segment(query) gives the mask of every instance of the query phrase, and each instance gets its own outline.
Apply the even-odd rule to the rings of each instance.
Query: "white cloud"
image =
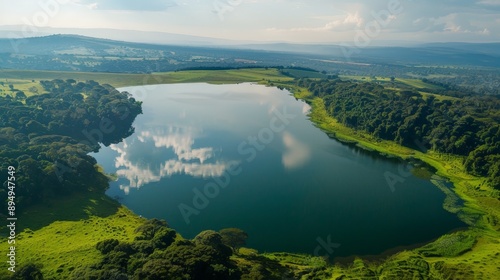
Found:
[[[337,31],[361,27],[364,23],[364,19],[360,16],[358,12],[350,13],[342,17],[337,17],[337,19],[328,22],[324,25],[319,27],[297,27],[285,29],[273,28],[268,28],[268,31],[282,31],[303,32],[307,32],[314,31],[318,32],[323,31],[333,31],[337,30]]]
[[[126,0],[76,0],[75,3],[83,5],[88,7],[92,9],[109,10],[122,10],[145,11],[155,11],[164,10],[170,7],[177,6],[177,2],[173,0],[150,0],[146,1]]]
[[[286,169],[296,169],[301,167],[305,165],[309,161],[311,152],[309,147],[305,144],[301,142],[297,139],[287,132],[284,131],[282,139],[286,149],[282,157],[282,163]]]
[[[91,3],[87,5],[88,8],[92,10],[94,10],[98,8],[98,3]]]
[[[299,28],[295,30],[293,29],[291,30],[298,31],[329,31],[338,29],[343,27],[344,28],[360,27],[364,24],[364,19],[360,16],[358,12],[355,13],[346,15],[345,18],[340,19],[328,22],[323,27],[313,28]]]
[[[149,183],[158,182],[163,178],[178,174],[184,174],[189,176],[206,178],[211,177],[220,177],[228,169],[230,165],[237,163],[236,161],[224,161],[216,160],[210,163],[205,162],[209,159],[214,157],[213,148],[209,147],[199,148],[192,148],[197,130],[192,128],[182,128],[170,126],[167,131],[142,131],[137,138],[139,143],[146,143],[153,140],[154,149],[151,153],[158,153],[166,149],[171,149],[175,154],[175,158],[165,158],[161,164],[154,166],[142,163],[141,159],[132,160],[130,154],[134,147],[125,140],[120,144],[111,145],[110,148],[119,154],[115,159],[116,174],[119,178],[126,179],[129,183],[120,185],[120,187],[127,195],[132,188],[139,188]]]
[[[70,0],[72,4],[59,6],[59,12],[52,16],[46,25],[54,27],[81,28],[108,28],[165,32],[229,39],[255,41],[322,42],[351,42],[359,30],[363,30],[366,24],[374,21],[374,16],[387,9],[388,1],[306,0],[253,0],[231,1],[239,4],[231,6],[231,10],[224,13],[224,22],[212,12],[214,1],[184,0],[154,0],[148,1],[126,0]],[[445,40],[476,41],[500,41],[500,26],[498,22],[500,15],[500,0],[483,0],[469,1],[465,0],[447,1],[422,0],[418,1],[401,0],[402,13],[391,16],[391,21],[374,40],[401,40],[418,38],[423,41]],[[44,11],[37,0],[24,0],[7,4],[0,1],[2,13],[2,22],[7,25],[24,24],[26,19],[32,22],[37,14]],[[457,18],[449,18],[456,13]],[[225,4],[226,0],[219,0]]]
[[[165,134],[167,135],[159,134],[161,133],[154,134],[150,131],[144,131],[137,137],[141,142],[145,142],[149,139],[154,141],[155,147],[160,148],[172,148],[174,152],[180,160],[193,160],[195,159],[202,163],[213,156],[213,148],[203,148],[193,149],[192,146],[194,143],[195,132],[190,128],[188,129],[179,133]]]
[[[437,18],[432,18],[427,21],[430,25],[428,30],[436,32],[463,34],[471,33],[483,35],[487,35],[491,33],[487,28],[483,26],[479,26],[471,22],[471,17],[464,16],[463,14],[451,14]]]

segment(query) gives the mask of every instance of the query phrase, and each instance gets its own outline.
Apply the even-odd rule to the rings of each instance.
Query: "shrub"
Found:
[[[100,251],[102,254],[106,254],[112,251],[119,243],[119,241],[115,239],[106,239],[108,240],[101,241],[96,244],[96,249]]]

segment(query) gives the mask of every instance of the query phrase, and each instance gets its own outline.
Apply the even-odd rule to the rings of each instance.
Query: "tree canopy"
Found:
[[[213,231],[204,231],[192,240],[176,238],[177,234],[173,229],[168,228],[164,221],[154,219],[147,221],[135,231],[141,235],[131,243],[123,242],[113,239],[101,241],[96,246],[103,256],[102,260],[94,265],[75,270],[73,274],[74,279],[149,279],[153,280],[162,279],[240,279],[241,274],[235,262],[230,259],[232,252],[230,248],[222,244],[220,234]],[[143,250],[148,247],[152,249]]]
[[[234,252],[237,252],[239,248],[245,245],[246,245],[246,241],[248,237],[248,234],[242,230],[237,228],[227,228],[219,231],[220,234],[222,238],[222,242],[226,245],[232,248]]]
[[[465,157],[464,165],[467,171],[474,175],[487,177],[492,186],[500,189],[500,178],[499,174],[500,164],[500,115],[500,97],[494,96],[467,96],[451,98],[444,98],[438,95],[425,96],[414,90],[398,90],[387,88],[371,82],[360,82],[343,81],[339,79],[327,80],[319,80],[299,79],[297,85],[308,88],[314,96],[321,97],[324,101],[327,112],[333,117],[346,126],[367,132],[381,139],[394,141],[404,146],[424,151],[431,150]]]
[[[16,168],[16,182],[19,187],[15,190],[20,207],[28,207],[33,204],[45,201],[53,197],[79,191],[87,191],[93,189],[104,189],[108,187],[107,178],[96,169],[96,160],[87,154],[92,151],[98,151],[101,144],[106,146],[120,141],[133,133],[132,123],[138,114],[142,113],[141,104],[125,92],[120,92],[109,85],[101,85],[93,81],[79,82],[72,80],[40,81],[46,93],[27,97],[19,91],[15,99],[7,97],[0,97],[0,157],[2,170],[6,170],[9,165]],[[5,200],[7,196],[6,187],[7,173],[1,173],[0,180],[4,186],[0,191],[0,199]]]

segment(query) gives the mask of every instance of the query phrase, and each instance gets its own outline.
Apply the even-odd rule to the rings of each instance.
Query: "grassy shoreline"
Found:
[[[204,70],[146,74],[81,73],[65,72],[0,70],[0,79],[15,81],[22,89],[31,87],[44,79],[93,79],[102,83],[108,83],[116,87],[149,85],[147,84],[204,82],[218,84],[231,84],[245,82],[256,82],[270,86],[280,86],[288,88],[296,98],[305,100],[312,105],[310,116],[312,123],[337,140],[391,157],[397,157],[406,160],[416,159],[424,162],[436,169],[439,176],[449,179],[453,184],[453,192],[464,201],[464,205],[457,214],[470,225],[468,230],[464,231],[466,243],[461,242],[461,233],[453,233],[440,237],[435,241],[420,248],[393,254],[384,263],[372,263],[357,258],[351,265],[345,266],[338,265],[328,268],[330,275],[357,276],[358,272],[368,268],[374,271],[379,271],[390,264],[411,259],[415,257],[422,258],[434,266],[430,269],[435,272],[442,269],[433,267],[442,262],[456,270],[462,266],[487,279],[492,279],[500,273],[500,255],[493,252],[500,252],[500,205],[499,194],[484,183],[484,179],[468,175],[463,168],[460,157],[429,152],[423,153],[401,146],[393,142],[376,139],[368,134],[345,127],[327,114],[322,98],[312,98],[309,92],[290,83],[293,79],[281,75],[277,69],[239,69],[237,70]],[[100,257],[94,247],[98,240],[115,237],[116,232],[106,230],[111,227],[124,228],[121,238],[128,240],[134,236],[132,229],[144,220],[122,205],[113,210],[102,217],[97,208],[86,217],[55,219],[60,221],[29,229],[20,234],[20,255],[41,254],[35,260],[42,261],[46,266],[41,270],[50,277],[63,277],[69,274],[79,263],[88,264],[92,258]],[[52,258],[53,250],[64,250],[63,256],[72,256],[73,259],[60,268],[61,257]],[[283,257],[283,263],[297,262],[297,257],[290,253],[290,257]],[[50,237],[64,228],[68,235],[60,234],[57,241]],[[82,240],[82,246],[75,249],[70,241],[77,239]],[[37,216],[26,216],[26,224],[37,221]],[[46,251],[34,244],[51,244]],[[67,244],[67,248],[57,249],[60,244]],[[2,265],[0,279],[6,270]],[[436,251],[443,256],[432,256]],[[70,253],[73,247],[74,254]]]
[[[436,174],[449,180],[454,184],[454,190],[464,201],[465,205],[465,209],[475,213],[476,211],[484,213],[482,205],[479,205],[478,196],[481,192],[489,194],[492,197],[499,197],[499,192],[490,188],[484,181],[484,179],[467,174],[462,164],[463,158],[453,155],[442,154],[430,151],[425,153],[408,148],[391,141],[377,139],[369,134],[346,127],[327,114],[322,98],[305,99],[310,102],[312,109],[309,117],[313,123],[333,138],[345,143],[354,144],[359,147],[372,151],[376,151],[383,156],[393,156],[406,160],[417,159],[430,165],[436,170]],[[493,214],[500,219],[500,208]],[[494,230],[500,230],[500,226],[490,224],[490,226],[495,226]],[[480,225],[486,226],[480,221]],[[497,206],[500,206],[500,201]]]
[[[459,218],[470,226],[462,234],[475,240],[469,247],[450,256],[432,257],[423,257],[427,262],[434,264],[444,262],[458,266],[467,264],[467,268],[473,271],[475,275],[481,275],[481,279],[491,279],[500,274],[500,267],[495,264],[500,262],[500,255],[492,252],[500,252],[500,203],[499,192],[486,185],[485,179],[472,176],[467,174],[462,164],[462,157],[431,152],[425,153],[401,146],[394,142],[377,139],[370,135],[344,126],[328,115],[322,98],[311,98],[310,94],[305,93],[304,89],[294,96],[304,100],[311,104],[310,120],[331,137],[339,141],[377,152],[383,156],[396,157],[406,160],[419,159],[436,169],[436,174],[449,180],[453,185],[452,194],[456,194],[465,204],[459,209],[454,209]],[[396,260],[407,257],[408,252],[420,254],[425,247],[432,251],[442,247],[441,243],[451,243],[447,240],[456,240],[457,233],[441,236],[435,241],[420,248],[395,254],[388,260]],[[455,241],[442,250],[453,250],[462,246],[461,241]],[[336,270],[347,272],[353,267],[336,267]],[[446,193],[448,198],[450,194],[434,181],[433,183]],[[381,267],[372,267],[377,270]],[[443,208],[447,208],[445,203]]]

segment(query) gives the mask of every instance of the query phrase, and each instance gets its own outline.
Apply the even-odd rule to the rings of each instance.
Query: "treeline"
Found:
[[[496,188],[500,188],[500,98],[493,96],[471,96],[460,98],[446,98],[430,95],[425,98],[419,93],[413,90],[404,90],[400,91],[389,89],[374,83],[359,83],[337,79],[316,81],[307,79],[301,79],[296,82],[299,86],[308,88],[315,96],[323,98],[328,113],[346,126],[367,132],[379,138],[394,141],[404,146],[425,151],[429,149],[440,152],[458,155],[466,157],[464,164],[468,172],[475,175],[487,177],[490,183]]]
[[[16,170],[16,196],[18,209],[48,200],[53,197],[81,190],[88,190],[92,188],[103,189],[108,186],[107,178],[96,170],[96,160],[87,154],[98,151],[101,144],[106,145],[117,143],[133,133],[132,121],[142,112],[141,103],[136,101],[127,93],[118,91],[110,85],[100,85],[94,81],[80,82],[73,80],[54,80],[40,82],[47,93],[20,98],[0,97],[0,160],[1,170],[7,170],[8,166],[13,166]],[[3,202],[7,197],[7,172],[1,172],[0,177],[3,187],[0,191],[0,198]]]
[[[102,259],[92,265],[73,268],[70,279],[117,280],[137,279],[144,280],[174,279],[209,280],[264,279],[273,280],[284,279],[282,275],[293,275],[292,271],[277,262],[264,257],[244,255],[238,253],[239,246],[244,245],[247,237],[245,232],[236,228],[224,229],[218,232],[211,230],[203,231],[191,240],[185,239],[180,236],[162,220],[153,219],[147,221],[136,229],[137,236],[132,242],[126,242],[113,239],[102,240],[96,244],[96,249],[102,254]],[[24,277],[34,275],[40,277],[32,279],[42,279],[43,275],[39,265],[31,263],[25,265],[17,271],[12,279],[29,279]],[[308,274],[315,275],[317,271],[310,269],[303,269],[302,274]],[[234,260],[234,256],[240,258],[240,262]]]
[[[314,69],[306,67],[292,66],[289,66],[285,67],[279,67],[278,69],[281,74],[288,77],[295,78],[326,78],[331,79],[339,77],[336,75],[327,75],[327,72],[325,71],[320,72]]]
[[[453,84],[436,81],[431,79],[424,78],[420,81],[442,88],[441,89],[431,88],[422,88],[419,90],[426,92],[437,94],[461,98],[466,97],[470,97],[479,95],[479,93],[474,92],[471,90],[457,84]]]
[[[426,80],[431,83],[437,84],[444,87],[456,88],[463,92],[469,92],[475,95],[500,95],[500,78],[498,70],[494,69],[490,70],[484,70],[469,69],[465,70],[457,70],[452,72],[452,75],[442,76],[437,75]]]
[[[228,65],[226,66],[203,66],[187,67],[177,70],[178,71],[183,71],[202,70],[229,70],[248,69],[252,69],[263,68],[263,66],[261,65]],[[221,63],[217,64],[220,65],[220,64]]]

